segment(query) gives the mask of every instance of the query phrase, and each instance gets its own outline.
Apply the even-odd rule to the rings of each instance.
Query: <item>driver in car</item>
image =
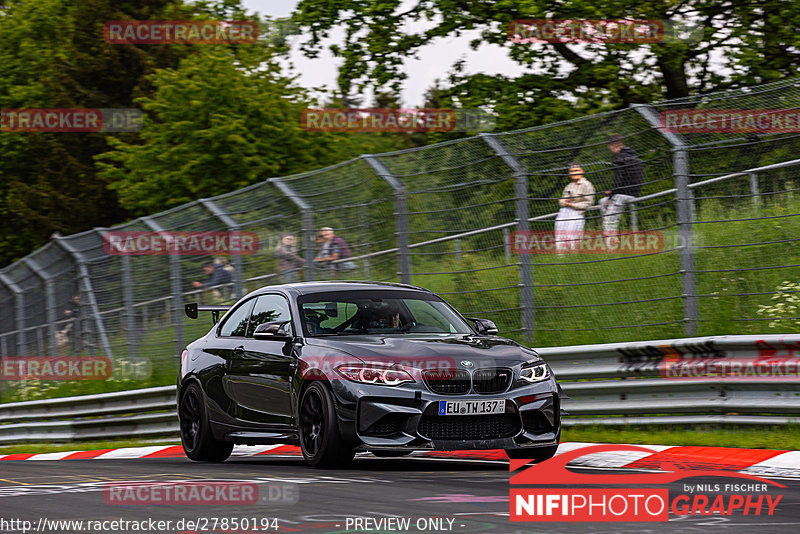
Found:
[[[394,301],[378,301],[376,302],[370,302],[360,309],[357,317],[353,324],[354,327],[363,330],[379,328],[382,329],[399,329],[401,325],[400,314],[400,307],[398,303]]]

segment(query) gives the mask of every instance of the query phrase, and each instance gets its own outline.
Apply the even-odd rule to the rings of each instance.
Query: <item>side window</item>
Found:
[[[264,323],[291,320],[289,305],[285,297],[275,294],[257,296],[256,301],[247,330],[247,337],[252,337],[257,326]],[[291,333],[291,322],[285,328],[287,333]]]
[[[233,312],[225,321],[221,327],[219,335],[223,337],[244,337],[246,329],[249,312],[253,305],[253,300],[249,300],[235,310]]]

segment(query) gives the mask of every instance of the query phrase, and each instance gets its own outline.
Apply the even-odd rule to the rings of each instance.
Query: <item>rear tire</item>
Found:
[[[345,444],[341,437],[332,394],[322,381],[314,381],[304,391],[299,402],[299,432],[301,449],[306,463],[312,467],[348,467],[352,461],[354,454],[354,450]]]
[[[182,396],[178,412],[179,418],[181,440],[186,456],[194,461],[213,462],[223,462],[230,456],[233,448],[233,443],[224,442],[215,439],[211,431],[205,403],[205,396],[200,386],[196,383],[192,383],[187,386]]]

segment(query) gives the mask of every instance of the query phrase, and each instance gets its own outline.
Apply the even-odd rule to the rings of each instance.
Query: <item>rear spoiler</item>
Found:
[[[196,303],[189,303],[185,305],[185,313],[190,319],[198,319],[198,312],[211,312],[213,322],[215,323],[219,321],[220,313],[228,311],[232,306],[228,305],[200,306]]]

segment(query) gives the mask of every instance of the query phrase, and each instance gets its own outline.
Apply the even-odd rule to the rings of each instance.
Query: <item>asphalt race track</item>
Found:
[[[231,532],[209,522],[214,518],[250,518],[254,521],[269,519],[269,525],[279,525],[277,532],[433,532],[560,533],[583,532],[601,533],[632,532],[738,532],[779,533],[800,532],[800,479],[779,479],[786,489],[770,488],[784,495],[772,517],[757,515],[729,517],[712,516],[672,519],[667,523],[512,523],[508,519],[509,472],[507,462],[421,458],[377,458],[367,455],[357,458],[351,470],[318,470],[307,468],[299,457],[236,457],[223,464],[198,464],[183,458],[155,458],[128,460],[12,461],[0,464],[0,518],[31,521],[30,531],[61,533],[92,532],[96,530],[39,527],[54,520],[172,520],[173,527],[164,532]],[[181,506],[148,504],[129,506],[107,503],[105,487],[116,482],[171,481],[247,481],[284,489],[284,494],[256,504]],[[387,528],[376,527],[378,519],[391,517],[410,518],[411,529],[399,530],[389,523]],[[210,518],[203,528],[175,528],[176,521]],[[0,527],[0,533],[21,533],[20,523]],[[356,517],[373,519],[368,528],[358,528],[354,521]],[[680,482],[669,485],[670,497],[683,492]],[[694,483],[716,481],[695,479]],[[595,468],[583,472],[600,472]],[[276,532],[271,528],[259,532]]]

